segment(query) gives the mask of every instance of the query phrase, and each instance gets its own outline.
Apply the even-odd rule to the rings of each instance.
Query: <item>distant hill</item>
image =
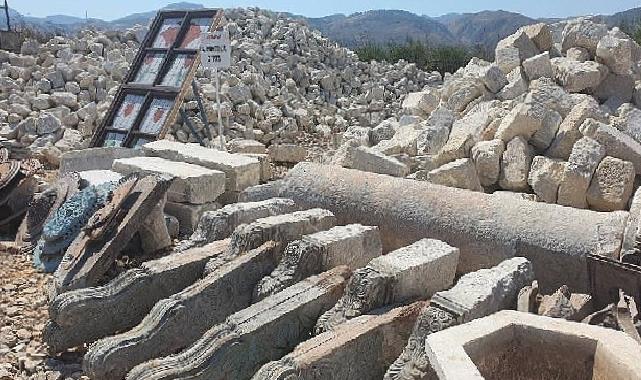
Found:
[[[434,19],[444,25],[452,35],[457,36],[460,42],[469,45],[480,45],[487,48],[493,48],[498,41],[512,34],[522,26],[534,24],[540,21],[516,13],[499,10],[500,11],[484,11],[476,13],[454,14],[450,14]]]
[[[320,30],[325,36],[345,46],[353,48],[368,43],[404,42],[409,39],[425,41],[432,45],[470,45],[482,47],[491,52],[499,40],[515,32],[519,27],[539,22],[552,22],[557,20],[551,19],[534,19],[518,13],[503,11],[486,11],[460,14],[452,13],[433,18],[399,10],[373,10],[349,15],[339,14],[317,18],[310,18],[284,13],[283,14],[309,24],[312,28]],[[147,25],[156,14],[156,10],[132,14],[112,21],[108,21],[92,18],[87,19],[63,15],[55,15],[42,18],[23,16],[14,10],[10,10],[13,25],[24,24],[49,33],[59,32],[73,33],[88,27],[103,29],[124,29],[138,24]],[[597,21],[613,26],[624,24],[636,24],[641,22],[641,7],[609,15],[592,17]],[[179,2],[170,4],[160,9],[200,9],[204,7],[201,3]],[[6,28],[5,16],[0,12],[0,27]]]
[[[314,28],[320,30],[324,35],[349,47],[361,45],[368,42],[375,43],[404,42],[410,39],[428,42],[435,45],[450,45],[459,43],[458,39],[442,24],[432,19],[409,12],[397,10],[376,10],[359,13],[348,16],[342,15],[336,15],[319,18],[306,18],[308,24]]]

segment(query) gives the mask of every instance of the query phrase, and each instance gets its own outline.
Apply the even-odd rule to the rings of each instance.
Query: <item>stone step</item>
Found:
[[[293,201],[281,198],[276,198],[265,201],[231,204],[214,211],[208,211],[203,213],[196,229],[189,239],[181,242],[178,247],[180,251],[195,246],[202,246],[210,242],[228,238],[239,225],[253,222],[260,218],[294,212],[298,210],[298,208]]]
[[[208,380],[249,380],[259,368],[267,362],[279,359],[290,351],[311,332],[316,318],[338,300],[350,273],[346,267],[338,267],[332,270],[304,280],[282,291],[232,315],[223,323],[214,327],[205,333],[197,342],[178,354],[150,361],[137,366],[127,376],[127,380],[163,380],[184,378]]]
[[[140,173],[144,175],[153,174],[164,174],[173,178],[172,184],[167,194],[167,200],[171,202],[198,204],[213,202],[225,191],[225,173],[217,170],[213,170],[197,165],[172,161],[157,157],[134,157],[130,158],[116,159],[113,163],[112,170],[119,173],[126,175],[133,173]]]
[[[340,265],[347,265],[352,271],[364,266],[372,259],[381,255],[382,251],[378,228],[374,226],[365,226],[358,224],[344,226],[337,226],[327,230],[304,236],[299,240],[289,243],[283,254],[283,258],[273,272],[261,280],[254,291],[254,300],[259,300],[276,293],[293,284],[307,277],[330,269]]]
[[[206,168],[224,172],[226,176],[226,191],[241,191],[247,187],[257,185],[260,181],[261,167],[257,159],[238,154],[232,154],[225,152],[203,147],[196,144],[187,144],[165,140],[158,140],[144,145],[143,150],[146,155],[161,157],[170,160],[183,162],[202,166]]]
[[[304,235],[326,230],[334,226],[336,221],[334,215],[330,212],[326,210],[316,208],[303,211],[296,211],[289,214],[277,215],[267,217],[259,219],[251,223],[238,226],[231,236],[231,252],[235,254],[255,248],[267,241],[275,241],[285,243],[299,239]]]
[[[91,346],[84,359],[85,371],[94,378],[106,380],[123,378],[130,369],[139,364],[151,359],[174,353],[181,349],[190,345],[203,335],[207,330],[224,321],[226,317],[250,305],[253,287],[261,278],[275,268],[281,248],[278,243],[268,242],[262,246],[227,262],[217,259],[218,266],[209,275],[189,286],[182,291],[156,303],[147,316],[135,327],[127,332],[100,340]]]
[[[402,353],[390,367],[385,374],[384,380],[413,380],[427,378],[430,369],[425,354],[425,341],[427,336],[435,332],[491,314],[499,310],[508,308],[515,309],[519,290],[532,282],[534,275],[531,262],[522,257],[517,257],[504,261],[491,269],[483,269],[469,273],[461,277],[454,287],[448,290],[436,293],[430,300],[430,305],[426,306],[421,312],[406,346]]]
[[[318,335],[298,345],[293,352],[276,361],[265,364],[254,376],[251,380],[285,380],[292,376],[299,380],[348,380],[381,379],[387,368],[404,347],[417,317],[425,302],[418,302],[409,306],[397,308],[382,314],[360,316],[338,326],[336,330]]]
[[[159,176],[147,176],[139,179],[132,178],[124,182],[114,190],[112,198],[107,204],[93,215],[88,224],[70,245],[54,275],[52,292],[53,296],[71,290],[97,285],[104,275],[111,267],[122,250],[144,223],[145,219],[164,197],[171,183],[171,178]]]
[[[432,294],[449,287],[453,282],[459,257],[459,250],[442,241],[431,239],[422,239],[409,246],[398,249],[386,255],[374,258],[366,267],[356,270],[349,282],[345,293],[336,305],[320,317],[315,329],[315,333],[321,333],[335,328],[349,319],[367,313],[372,310],[388,305],[415,301],[429,298]]]
[[[51,320],[46,325],[43,335],[52,354],[114,334],[119,331],[125,331],[137,325],[152,308],[156,302],[180,291],[193,283],[202,276],[206,262],[213,257],[221,254],[228,249],[229,240],[215,242],[199,248],[195,248],[169,255],[159,259],[143,263],[140,267],[126,271],[104,286],[75,290],[58,295],[49,305],[49,316]]]

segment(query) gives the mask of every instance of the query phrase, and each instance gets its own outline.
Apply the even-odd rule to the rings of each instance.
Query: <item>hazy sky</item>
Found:
[[[453,12],[471,12],[500,9],[517,12],[533,17],[563,17],[590,14],[609,14],[628,9],[641,6],[641,1],[637,0],[472,0],[369,0],[365,1],[345,0],[221,0],[193,0],[192,3],[201,3],[209,7],[220,7],[253,6],[280,11],[286,11],[312,17],[316,17],[339,13],[349,14],[355,12],[373,9],[404,9],[415,13],[436,16]],[[89,17],[111,20],[133,13],[158,9],[166,4],[179,1],[165,0],[9,0],[9,5],[23,14],[40,17],[57,14],[61,14],[84,17],[87,10]]]

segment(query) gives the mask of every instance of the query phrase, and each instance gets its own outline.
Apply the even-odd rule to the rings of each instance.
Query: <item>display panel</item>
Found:
[[[157,33],[152,47],[157,48],[167,48],[171,47],[177,38],[181,27],[182,18],[169,18],[164,20]]]
[[[110,128],[126,131],[131,129],[142,106],[146,96],[140,95],[134,95],[130,94],[126,95],[119,107],[116,115]]]
[[[160,131],[170,111],[174,104],[174,100],[166,99],[156,98],[152,100],[150,107],[147,110],[140,127],[140,132],[157,135]]]
[[[164,86],[180,87],[189,73],[194,63],[196,55],[194,54],[179,54],[174,58],[172,62],[169,70],[162,80],[161,84]]]
[[[140,67],[137,72],[135,79],[131,83],[145,84],[149,85],[153,85],[159,73],[166,54],[162,53],[155,53],[147,53]]]

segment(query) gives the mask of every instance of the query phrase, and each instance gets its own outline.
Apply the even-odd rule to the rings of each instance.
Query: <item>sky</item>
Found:
[[[400,9],[423,15],[438,16],[448,13],[477,12],[483,10],[504,10],[518,12],[531,17],[564,17],[597,14],[610,14],[632,8],[641,6],[641,1],[637,0],[472,0],[359,0],[270,0],[191,0],[192,3],[201,3],[207,7],[243,7],[252,6],[279,11],[285,11],[309,17],[319,17],[339,13],[350,14],[356,12],[374,9]],[[85,10],[89,17],[112,20],[134,13],[155,10],[178,0],[18,0],[9,0],[9,6],[26,15],[37,17],[60,14],[81,17],[85,17]]]

